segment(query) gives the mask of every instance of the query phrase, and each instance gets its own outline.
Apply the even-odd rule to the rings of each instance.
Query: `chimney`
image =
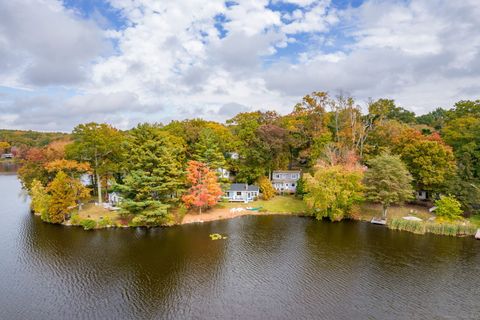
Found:
[[[245,190],[248,190],[248,185],[249,184],[245,183]]]

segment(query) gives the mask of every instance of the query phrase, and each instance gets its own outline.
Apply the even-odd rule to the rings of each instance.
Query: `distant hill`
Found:
[[[41,147],[47,145],[51,142],[57,140],[63,139],[69,137],[69,134],[57,132],[42,132],[27,130],[29,131],[17,130],[12,130],[0,129],[0,141],[4,141],[8,142],[11,146],[22,147],[22,146],[29,147]]]

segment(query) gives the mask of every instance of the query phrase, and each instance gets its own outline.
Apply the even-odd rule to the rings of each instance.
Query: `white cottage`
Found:
[[[281,171],[277,170],[278,171],[273,171],[271,180],[273,186],[278,193],[295,193],[298,181],[301,176],[301,171],[297,170],[285,170]]]
[[[222,168],[218,168],[217,171],[219,178],[225,179],[229,179],[230,177],[230,171],[226,169]]]
[[[108,200],[109,204],[115,206],[119,205],[122,201],[123,200],[121,196],[116,192],[110,192],[112,193],[108,193]]]
[[[230,185],[229,189],[225,193],[225,198],[232,202],[249,202],[255,200],[259,195],[259,187],[257,186],[239,183],[235,183]]]

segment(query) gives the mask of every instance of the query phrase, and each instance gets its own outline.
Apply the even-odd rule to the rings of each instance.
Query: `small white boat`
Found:
[[[480,240],[480,229],[477,229],[477,231],[475,235],[475,239],[476,239]]]

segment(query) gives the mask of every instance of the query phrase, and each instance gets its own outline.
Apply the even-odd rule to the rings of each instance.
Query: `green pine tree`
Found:
[[[198,141],[194,144],[194,152],[193,159],[199,162],[205,163],[211,169],[216,169],[221,168],[225,166],[225,158],[220,149],[219,144],[214,134],[211,129],[206,128],[201,131]]]
[[[170,205],[178,201],[178,195],[184,187],[184,174],[185,144],[182,139],[160,130],[158,126],[146,124],[141,124],[130,132],[126,150],[128,150],[128,156],[127,174],[121,185],[117,185],[116,189],[121,192],[124,199],[122,204],[123,212],[136,215],[132,222],[137,225],[158,225],[164,223],[167,216],[167,210]]]

